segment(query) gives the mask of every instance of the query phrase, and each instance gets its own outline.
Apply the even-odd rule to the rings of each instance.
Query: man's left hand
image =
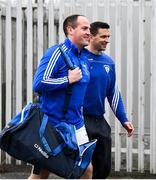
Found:
[[[132,136],[134,132],[134,127],[132,123],[128,121],[129,122],[125,122],[124,125],[125,130],[126,129],[128,133],[128,137]]]

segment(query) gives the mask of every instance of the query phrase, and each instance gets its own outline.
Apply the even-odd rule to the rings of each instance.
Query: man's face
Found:
[[[77,26],[74,28],[70,27],[70,36],[73,43],[80,49],[81,49],[89,44],[90,30],[90,24],[87,18],[82,16],[79,16],[77,19]]]
[[[106,50],[107,44],[109,43],[110,33],[110,29],[104,29],[100,28],[98,31],[98,33],[94,36],[91,35],[90,43],[94,46],[94,50],[95,49],[99,52]]]

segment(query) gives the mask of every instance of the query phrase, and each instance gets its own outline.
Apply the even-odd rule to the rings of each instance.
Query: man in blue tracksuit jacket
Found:
[[[111,129],[110,127],[104,118],[105,108],[105,98],[107,98],[111,108],[116,116],[127,131],[129,136],[133,135],[134,128],[131,122],[129,122],[125,112],[123,103],[120,92],[119,92],[116,81],[115,66],[114,62],[111,57],[110,57],[103,52],[106,48],[106,47],[109,42],[110,32],[110,28],[107,23],[99,22],[95,22],[91,24],[90,32],[91,34],[89,46],[84,50],[82,56],[87,57],[90,63],[90,81],[87,90],[84,102],[84,113],[85,123],[88,135],[91,140],[95,138],[98,140],[97,143],[96,148],[94,152],[92,160],[93,168],[93,178],[98,179],[105,179],[109,175],[111,167]]]
[[[39,93],[40,97],[40,105],[43,112],[47,114],[52,125],[56,125],[63,121],[67,123],[75,126],[76,130],[76,134],[77,140],[79,145],[83,143],[88,142],[88,137],[84,126],[83,113],[82,108],[84,97],[89,80],[90,76],[88,69],[88,60],[85,58],[81,58],[81,51],[84,47],[88,45],[89,41],[90,31],[90,24],[88,20],[85,16],[79,15],[73,15],[66,18],[63,25],[64,32],[67,38],[65,39],[64,43],[53,46],[48,49],[43,56],[40,63],[35,75],[34,80],[33,87],[35,92]],[[69,70],[59,49],[60,45],[66,53],[70,58],[75,68],[74,70]],[[66,114],[63,110],[67,91],[69,84],[72,84],[72,93],[68,107]],[[42,179],[48,178],[49,172],[41,168],[39,175],[32,173],[29,178],[31,179],[35,178]],[[84,174],[82,178],[92,178],[92,167],[91,162]]]

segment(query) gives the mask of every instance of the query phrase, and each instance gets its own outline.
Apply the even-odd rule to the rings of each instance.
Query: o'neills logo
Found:
[[[34,146],[45,158],[49,158],[48,154],[42,150],[42,149],[38,144],[34,144]]]

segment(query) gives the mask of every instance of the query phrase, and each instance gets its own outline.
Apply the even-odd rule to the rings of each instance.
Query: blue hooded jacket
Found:
[[[78,128],[82,127],[84,123],[83,120],[83,109],[82,107],[87,86],[90,76],[88,69],[88,61],[85,57],[81,58],[80,55],[81,53],[75,45],[67,38],[64,43],[56,45],[49,48],[45,53],[42,58],[39,66],[36,72],[34,79],[33,87],[34,91],[40,94],[40,106],[44,113],[46,113],[49,117],[49,121],[53,124],[51,125],[56,125],[61,122],[65,122],[69,124],[75,125],[77,129]],[[68,109],[66,114],[64,115],[63,111],[67,90],[69,85],[67,75],[68,77],[68,68],[60,51],[58,47],[61,45],[65,52],[67,53],[75,67],[79,67],[82,71],[82,79],[78,82],[74,83],[72,87],[72,93],[69,104]]]

